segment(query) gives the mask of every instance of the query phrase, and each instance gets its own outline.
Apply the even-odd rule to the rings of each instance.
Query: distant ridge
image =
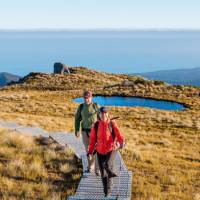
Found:
[[[16,75],[5,72],[0,72],[0,87],[2,87],[6,85],[10,82],[14,81],[18,81],[21,77],[20,77]]]
[[[135,73],[131,75],[139,75],[147,78],[152,80],[161,80],[171,84],[175,84],[188,85],[200,86],[200,67],[196,68],[188,69],[181,69],[167,70],[163,70],[151,72],[141,73]]]

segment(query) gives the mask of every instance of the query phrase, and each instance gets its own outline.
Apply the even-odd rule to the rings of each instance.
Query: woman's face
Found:
[[[100,116],[100,117],[102,121],[107,121],[108,117],[108,113],[106,112],[107,113],[102,113],[101,111]]]

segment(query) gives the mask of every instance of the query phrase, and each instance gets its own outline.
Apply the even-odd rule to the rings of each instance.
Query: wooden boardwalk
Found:
[[[114,170],[119,176],[113,179],[113,185],[111,195],[110,197],[104,198],[103,188],[102,183],[100,177],[95,175],[93,172],[89,173],[85,172],[88,165],[86,153],[84,147],[80,138],[75,138],[74,134],[59,132],[55,133],[50,133],[40,128],[34,127],[25,127],[13,122],[0,121],[0,128],[5,128],[18,131],[18,132],[23,133],[29,134],[35,136],[41,135],[41,136],[54,138],[55,141],[64,146],[67,146],[72,149],[78,158],[82,160],[83,170],[83,174],[77,189],[75,195],[68,198],[70,200],[93,200],[108,199],[112,200],[116,199],[121,200],[131,200],[132,176],[132,172],[128,170],[124,163],[120,153],[118,151],[116,158],[114,162]]]

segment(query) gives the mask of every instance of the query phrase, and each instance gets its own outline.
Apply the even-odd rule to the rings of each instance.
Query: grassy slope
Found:
[[[139,96],[160,99],[174,100],[185,104],[188,108],[183,111],[166,111],[147,108],[136,107],[132,108],[124,107],[111,107],[111,114],[114,116],[121,116],[118,122],[127,140],[128,144],[127,149],[123,150],[123,156],[130,170],[134,171],[133,188],[133,199],[198,199],[200,194],[200,190],[198,186],[200,185],[199,174],[200,161],[199,157],[200,135],[200,106],[199,95],[200,89],[193,87],[171,86],[158,81],[146,81],[141,78],[95,72],[84,68],[73,68],[73,73],[70,75],[54,75],[34,74],[21,81],[20,85],[10,87],[1,91],[0,100],[0,117],[9,120],[14,120],[22,124],[31,125],[37,125],[49,130],[61,130],[74,131],[73,127],[74,115],[77,105],[72,99],[82,95],[83,89],[92,88],[96,94],[110,95]]]
[[[24,135],[6,130],[2,129],[0,131],[0,199],[63,199],[67,196],[71,195],[74,193],[81,175],[80,166],[76,161],[71,151],[60,147],[59,145],[48,139],[45,139],[41,137],[34,138],[30,136]]]

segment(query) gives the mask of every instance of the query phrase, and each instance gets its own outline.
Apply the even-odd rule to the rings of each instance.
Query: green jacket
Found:
[[[75,132],[79,131],[80,129],[80,124],[83,129],[91,129],[92,125],[97,121],[99,112],[99,108],[97,104],[92,102],[92,103],[88,105],[85,102],[81,107],[81,103],[79,106],[76,113],[75,118]]]

